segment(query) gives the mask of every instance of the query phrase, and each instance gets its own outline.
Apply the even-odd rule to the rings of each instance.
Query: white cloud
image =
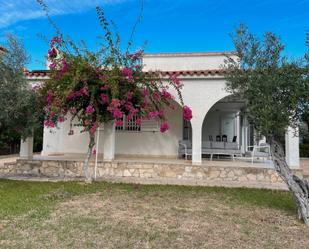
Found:
[[[29,20],[39,18],[45,15],[41,8],[35,0],[0,0],[0,29],[5,28],[20,21]],[[61,15],[84,12],[88,10],[99,4],[101,5],[108,4],[118,4],[123,2],[127,0],[48,0],[44,1],[47,5],[49,9],[52,16],[57,15]]]

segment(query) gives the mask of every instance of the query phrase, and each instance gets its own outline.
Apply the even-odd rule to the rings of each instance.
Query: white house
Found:
[[[191,107],[193,114],[192,123],[184,122],[180,106],[176,104],[176,109],[170,111],[167,115],[171,128],[167,132],[162,134],[158,130],[156,122],[143,122],[140,128],[128,122],[125,127],[116,127],[116,132],[113,126],[106,126],[98,131],[100,137],[98,146],[98,152],[104,154],[104,158],[110,160],[121,155],[127,156],[146,157],[177,158],[180,140],[192,140],[192,164],[202,164],[202,147],[203,143],[225,135],[228,142],[235,141],[244,156],[254,142],[254,131],[242,113],[244,102],[231,96],[225,89],[226,83],[225,77],[226,72],[222,67],[227,55],[236,56],[229,52],[209,52],[207,53],[169,53],[145,54],[143,59],[144,71],[160,70],[167,78],[170,73],[177,73],[184,86],[182,92],[185,104]],[[87,133],[80,133],[78,128],[74,128],[74,135],[69,135],[69,120],[60,125],[59,129],[44,128],[44,134],[42,155],[69,154],[83,154],[87,151],[88,137]],[[289,128],[286,137],[286,154],[288,164],[292,167],[299,168],[299,138],[294,136],[294,132]],[[25,72],[30,82],[41,81],[48,78],[48,71],[41,70],[39,71]],[[22,144],[21,156],[31,155],[31,138]]]

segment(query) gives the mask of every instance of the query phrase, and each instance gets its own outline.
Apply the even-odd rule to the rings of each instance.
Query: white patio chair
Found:
[[[180,141],[179,142],[179,147],[178,152],[180,156],[184,155],[186,160],[188,159],[188,156],[192,156],[192,145],[191,141],[187,140],[182,140]]]
[[[260,143],[259,145],[249,146],[248,145],[248,150],[249,148],[253,148],[253,150],[251,152],[251,162],[253,165],[254,159],[255,158],[263,158],[263,161],[266,157],[267,158],[271,159],[271,154],[270,145],[266,143]]]

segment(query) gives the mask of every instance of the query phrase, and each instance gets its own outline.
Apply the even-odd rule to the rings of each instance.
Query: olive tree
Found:
[[[39,125],[38,119],[39,117],[39,113],[37,109],[35,93],[30,86],[24,76],[23,71],[24,68],[29,59],[22,42],[12,35],[7,35],[7,40],[5,47],[0,55],[0,130],[1,134],[7,133],[14,135],[19,134],[23,139],[31,135],[34,128]]]
[[[270,32],[265,33],[263,37],[260,38],[250,33],[245,25],[240,25],[232,35],[233,42],[236,50],[237,59],[227,58],[225,66],[229,71],[227,78],[227,90],[238,95],[246,101],[246,106],[245,111],[249,121],[260,134],[265,136],[271,147],[272,158],[275,169],[279,175],[287,185],[295,198],[298,208],[298,216],[307,224],[309,224],[309,182],[293,174],[286,161],[284,151],[282,146],[279,142],[286,132],[288,127],[295,128],[295,136],[297,136],[297,128],[301,117],[309,102],[309,92],[308,69],[303,60],[293,61],[283,55],[284,46],[281,42],[279,37]]]

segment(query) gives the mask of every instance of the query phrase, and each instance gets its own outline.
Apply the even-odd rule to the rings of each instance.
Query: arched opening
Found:
[[[254,142],[254,129],[248,122],[244,113],[245,101],[238,98],[234,95],[230,95],[221,99],[212,106],[207,113],[204,119],[202,127],[202,156],[212,158],[213,155],[218,155],[218,157],[222,155],[226,157],[229,156],[233,158],[238,155],[241,156],[245,154],[248,149]]]

